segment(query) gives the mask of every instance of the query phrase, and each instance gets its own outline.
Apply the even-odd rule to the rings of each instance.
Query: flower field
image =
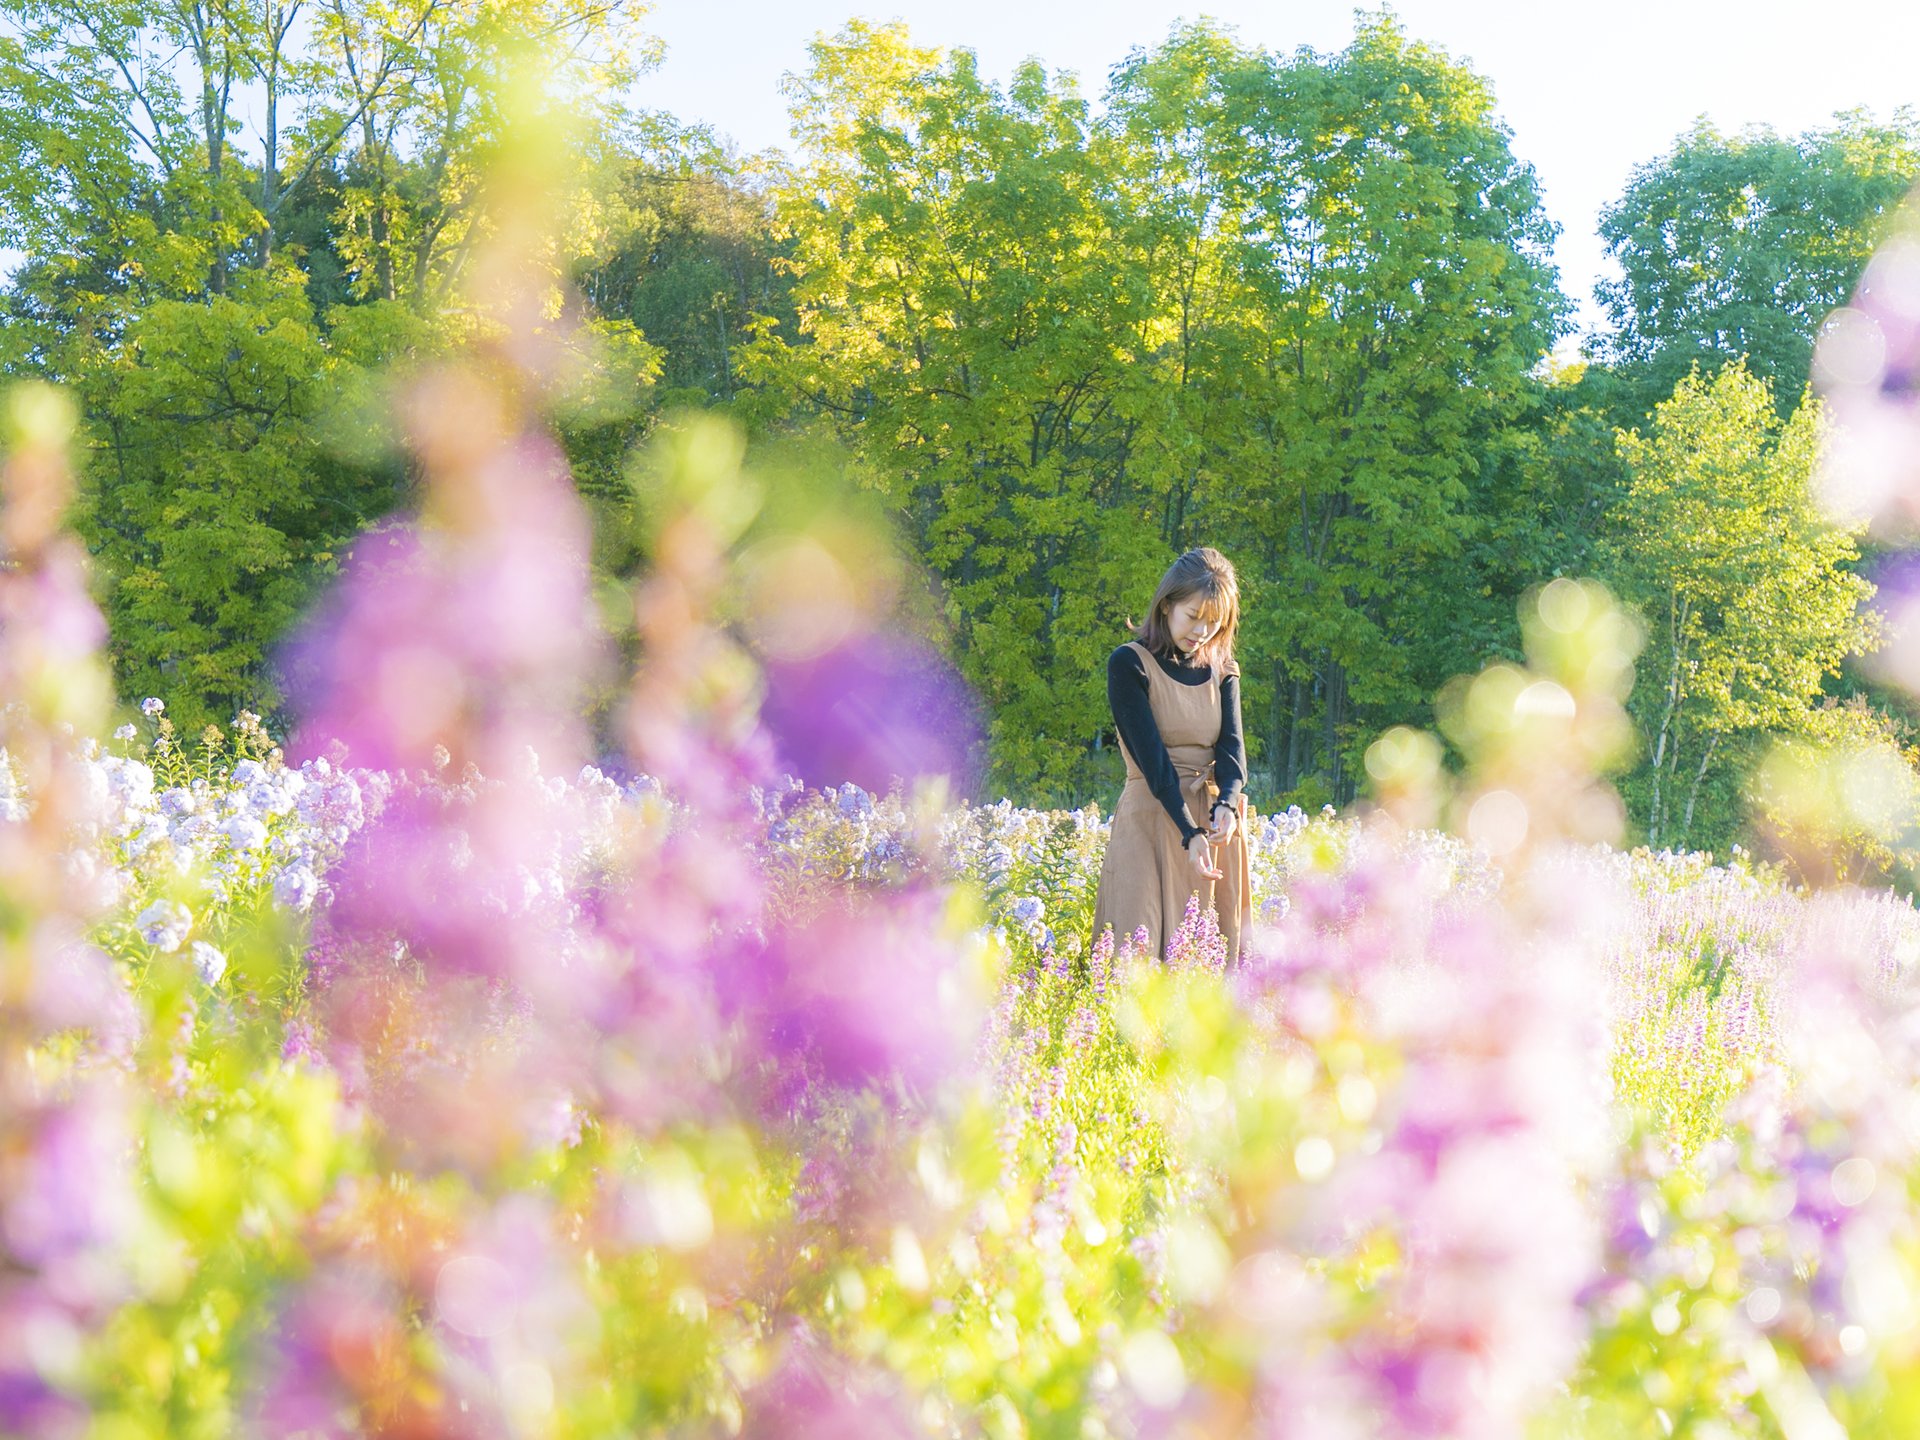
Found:
[[[183,745],[153,702],[134,736],[81,744],[65,762],[86,821],[61,865],[96,897],[89,947],[44,959],[6,1157],[8,1430],[108,1434],[827,1434],[1770,1435],[1903,1433],[1916,1328],[1913,982],[1920,914],[1886,894],[1805,895],[1746,865],[1595,849],[1556,852],[1530,881],[1577,923],[1529,928],[1502,872],[1452,837],[1294,811],[1258,822],[1256,956],[1231,974],[1197,915],[1161,967],[1086,935],[1103,834],[1098,814],[929,804],[783,782],[743,796],[724,886],[631,871],[709,823],[648,778],[477,774],[288,761],[255,724]],[[467,837],[421,914],[378,913],[360,866],[392,825],[423,844],[422,814]],[[499,864],[477,847],[489,807],[511,801],[532,847]],[[608,967],[623,924],[645,929],[646,966]],[[6,807],[13,832],[37,823],[14,761]],[[539,976],[514,971],[523,931],[539,943]]]
[[[117,711],[82,551],[64,529],[74,417],[54,391],[22,387],[7,398],[0,616],[0,1433],[44,1437],[1074,1437],[1701,1437],[1908,1437],[1920,1431],[1920,913],[1892,891],[1796,888],[1782,867],[1615,849],[1625,812],[1607,777],[1634,743],[1625,710],[1641,634],[1598,585],[1561,577],[1527,596],[1525,651],[1441,692],[1435,735],[1395,728],[1368,749],[1365,811],[1260,817],[1253,826],[1256,935],[1232,968],[1208,912],[1191,912],[1163,961],[1089,927],[1104,836],[1099,814],[964,803],[981,721],[880,542],[789,474],[754,472],[737,431],[716,422],[668,425],[635,466],[646,564],[630,589],[594,590],[589,513],[540,417],[555,351],[505,335],[409,378],[396,407],[418,477],[419,514],[365,532],[281,660],[294,721],[177,734],[161,697]],[[481,273],[507,291],[523,268],[493,258]]]

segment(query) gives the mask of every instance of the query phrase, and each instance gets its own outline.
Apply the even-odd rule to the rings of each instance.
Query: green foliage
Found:
[[[757,348],[757,375],[842,425],[874,469],[919,555],[938,577],[964,666],[991,710],[996,782],[1067,794],[1091,741],[1107,724],[1097,676],[1126,609],[1163,564],[1155,495],[1128,468],[1152,387],[1146,368],[1133,363],[1147,298],[1124,267],[1123,216],[1104,184],[1085,103],[1072,86],[1028,65],[1004,93],[982,80],[968,51],[938,63],[898,31],[855,28],[815,49],[815,67],[796,92],[796,122],[821,158],[778,190],[779,217],[791,233],[802,344],[775,338]]]
[[[792,237],[798,331],[758,347],[765,375],[803,410],[830,417],[870,459],[944,593],[969,673],[994,713],[995,782],[1045,796],[1083,792],[1105,719],[1099,663],[1172,555],[1203,539],[1227,549],[1244,571],[1249,709],[1276,788],[1293,791],[1317,768],[1344,798],[1350,749],[1377,725],[1419,708],[1438,679],[1408,666],[1403,626],[1441,618],[1415,574],[1461,547],[1480,450],[1512,417],[1563,310],[1544,259],[1550,237],[1530,171],[1513,159],[1484,82],[1378,19],[1342,55],[1279,57],[1241,47],[1215,28],[1191,27],[1119,69],[1099,123],[1071,84],[1026,66],[1004,92],[982,82],[968,51],[941,58],[912,48],[902,30],[856,27],[816,47],[813,71],[794,88],[796,125],[817,157],[779,188],[780,219]]]
[[[779,264],[785,248],[775,239],[762,159],[741,160],[704,133],[657,121],[644,128],[610,202],[625,210],[620,243],[579,277],[581,290],[600,314],[627,318],[664,350],[660,382],[663,406],[733,403],[744,386],[736,351],[751,343],[753,328],[771,318],[791,324],[790,279]]]
[[[603,178],[625,165],[623,91],[655,55],[633,5],[534,0],[476,6],[433,0],[346,0],[311,11],[277,0],[256,7],[134,6],[121,0],[4,0],[0,7],[0,244],[25,254],[5,297],[0,369],[71,383],[83,402],[90,444],[84,476],[86,534],[97,553],[121,682],[135,694],[167,693],[183,722],[230,716],[238,705],[275,703],[270,653],[353,535],[406,500],[409,486],[390,439],[387,366],[405,370],[484,324],[456,295],[478,241],[504,218],[487,212],[487,175],[536,61],[569,103],[551,157],[572,197],[552,264],[556,305],[563,274],[612,245],[629,222]],[[591,316],[558,346],[553,413],[586,487],[614,491],[659,354],[622,316]]]
[[[1794,733],[1774,743],[1753,769],[1741,798],[1764,841],[1808,883],[1895,884],[1910,891],[1920,873],[1920,772],[1916,766],[1913,725],[1855,695],[1844,701],[1828,699],[1806,716]]]
[[[1435,687],[1482,657],[1447,643],[1439,670],[1415,668],[1422,643],[1454,622],[1448,566],[1481,526],[1469,503],[1487,451],[1519,413],[1532,368],[1554,339],[1564,308],[1545,257],[1552,237],[1531,169],[1514,158],[1485,82],[1432,48],[1412,42],[1388,19],[1370,19],[1340,56],[1258,60],[1221,81],[1224,105],[1217,137],[1239,234],[1235,268],[1249,283],[1264,353],[1250,432],[1256,450],[1222,471],[1211,514],[1257,581],[1247,646],[1254,710],[1267,695],[1266,752],[1275,787],[1288,792],[1313,768],[1327,777],[1334,802],[1352,797],[1355,754],[1383,724],[1422,716]]]
[[[1623,276],[1600,291],[1614,329],[1578,367],[1543,360],[1566,320],[1534,173],[1515,157],[1486,80],[1376,13],[1339,53],[1268,53],[1211,24],[1184,25],[1115,68],[1100,103],[1036,62],[995,85],[968,52],[915,47],[902,27],[857,24],[820,43],[788,89],[801,158],[735,155],[704,129],[630,110],[621,94],[657,55],[634,5],[353,0],[309,13],[279,2],[238,11],[108,0],[3,0],[0,15],[0,241],[26,257],[0,297],[0,370],[71,382],[88,415],[87,520],[128,691],[164,690],[192,721],[271,701],[273,646],[355,533],[411,497],[389,407],[393,383],[485,324],[454,301],[488,219],[485,190],[528,43],[556,67],[571,104],[551,121],[569,203],[551,255],[554,311],[570,279],[587,304],[559,344],[550,415],[599,522],[598,569],[623,576],[641,559],[623,458],[664,409],[724,405],[763,432],[836,435],[933,583],[911,622],[950,639],[991,720],[991,789],[1064,805],[1110,794],[1119,774],[1102,692],[1103,659],[1174,554],[1195,543],[1218,545],[1243,574],[1243,699],[1256,798],[1316,806],[1351,799],[1363,747],[1391,724],[1425,725],[1444,682],[1518,650],[1514,603],[1541,580],[1632,560],[1645,506],[1613,441],[1685,381],[1743,357],[1783,411],[1800,395],[1820,317],[1844,299],[1888,208],[1920,170],[1914,120],[1851,113],[1797,138],[1697,127],[1636,173],[1602,227]],[[1643,695],[1649,762],[1629,788],[1642,814],[1693,804],[1703,843],[1729,839],[1770,720],[1727,720],[1704,771],[1657,780],[1658,721]],[[1713,589],[1721,556],[1669,549],[1668,578]],[[1754,685],[1804,696],[1804,672],[1763,680]],[[1620,581],[1654,604],[1645,567]]]
[[[1857,537],[1819,513],[1809,487],[1822,424],[1818,404],[1808,399],[1783,426],[1776,413],[1769,384],[1735,362],[1710,379],[1694,373],[1656,411],[1648,432],[1621,432],[1618,447],[1632,478],[1613,518],[1606,572],[1624,598],[1642,611],[1649,635],[1633,707],[1649,743],[1649,763],[1629,793],[1651,843],[1687,845],[1723,841],[1736,822],[1734,815],[1699,811],[1702,788],[1729,748],[1760,735],[1801,731],[1827,680],[1874,639],[1874,625],[1859,609],[1872,587],[1849,568],[1857,557]]]
[[[235,275],[227,293],[199,303],[160,299],[130,323],[124,338],[82,382],[94,443],[81,523],[96,554],[120,680],[130,693],[171,695],[183,725],[228,719],[242,704],[277,701],[270,662],[273,646],[313,595],[347,538],[394,506],[398,494],[392,473],[344,460],[327,447],[331,427],[365,423],[365,410],[341,416],[342,397],[368,397],[388,346],[418,338],[413,326],[391,325],[378,309],[361,312],[324,335],[312,312],[300,271],[278,267]]]
[[[1920,175],[1920,123],[1904,109],[1885,125],[1858,111],[1837,117],[1834,125],[1787,140],[1762,127],[1725,137],[1704,120],[1679,139],[1671,153],[1636,169],[1623,196],[1603,213],[1600,232],[1622,275],[1597,289],[1613,330],[1601,347],[1627,381],[1618,423],[1634,425],[1697,364],[1708,372],[1742,357],[1754,375],[1772,381],[1783,416],[1808,381],[1814,336],[1828,312],[1846,301],[1893,208]]]

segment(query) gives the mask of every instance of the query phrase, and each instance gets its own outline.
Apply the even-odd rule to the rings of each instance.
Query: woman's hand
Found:
[[[1238,830],[1238,812],[1233,806],[1223,804],[1215,807],[1210,815],[1211,829],[1208,836],[1209,843],[1216,848],[1223,847],[1231,842]]]
[[[1221,879],[1225,873],[1214,864],[1208,837],[1204,832],[1193,837],[1187,848],[1190,863],[1200,877],[1207,879]]]

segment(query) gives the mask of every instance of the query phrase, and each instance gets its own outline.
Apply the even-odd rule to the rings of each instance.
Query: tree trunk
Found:
[[[714,306],[718,327],[720,346],[722,393],[725,400],[731,402],[735,397],[731,377],[731,356],[724,297],[716,296]]]
[[[1298,787],[1302,771],[1307,685],[1303,679],[1294,679],[1292,688],[1285,788],[1290,791]]]
[[[370,232],[374,247],[376,292],[380,298],[390,301],[397,299],[397,293],[392,255],[390,225],[384,167],[380,166],[376,171],[375,201],[370,217]]]
[[[1282,663],[1276,658],[1271,664],[1271,688],[1269,699],[1266,748],[1271,781],[1276,790],[1284,789],[1291,782],[1284,778],[1287,709],[1284,701],[1286,680]]]
[[[220,295],[226,291],[227,258],[220,232],[225,218],[219,194],[223,181],[226,108],[224,90],[216,88],[213,70],[213,37],[206,17],[195,9],[193,30],[195,58],[200,70],[202,120],[207,151],[209,192],[212,197],[209,214],[209,228],[211,251],[207,284],[209,294]],[[230,88],[231,76],[229,71],[226,84]]]
[[[1697,798],[1702,784],[1718,745],[1720,737],[1716,734],[1710,741],[1703,755],[1689,791],[1684,814],[1681,837],[1682,843],[1686,843],[1690,837]]]
[[[1343,761],[1339,746],[1339,727],[1344,719],[1345,681],[1344,668],[1328,654],[1322,720],[1323,766],[1329,779],[1332,798],[1336,805],[1341,803],[1345,781]]]
[[[370,107],[362,121],[362,152],[369,171],[373,200],[369,216],[369,232],[374,254],[375,293],[379,298],[390,301],[397,299],[393,260],[385,156],[374,116]]]
[[[1648,820],[1648,844],[1657,847],[1663,827],[1662,798],[1662,777],[1663,765],[1681,698],[1682,650],[1680,632],[1684,625],[1688,608],[1686,602],[1670,602],[1670,645],[1672,656],[1661,723],[1652,760],[1652,789]]]
[[[262,226],[258,247],[258,266],[264,270],[271,264],[275,240],[274,215],[279,184],[278,149],[278,48],[276,44],[265,78],[265,105],[264,148],[260,186]]]

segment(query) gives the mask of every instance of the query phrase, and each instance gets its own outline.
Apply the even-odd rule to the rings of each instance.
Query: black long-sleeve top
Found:
[[[1179,779],[1151,711],[1145,662],[1139,649],[1123,643],[1110,654],[1107,677],[1108,698],[1117,731],[1145,777],[1150,790],[1179,829],[1184,843],[1207,826],[1194,824],[1186,809]],[[1238,674],[1226,674],[1220,682],[1222,712],[1220,733],[1214,748],[1214,777],[1220,792],[1217,803],[1234,804],[1246,781],[1246,762]],[[1186,666],[1171,658],[1154,655],[1154,660],[1168,677],[1183,685],[1203,685],[1212,675],[1211,666]]]

